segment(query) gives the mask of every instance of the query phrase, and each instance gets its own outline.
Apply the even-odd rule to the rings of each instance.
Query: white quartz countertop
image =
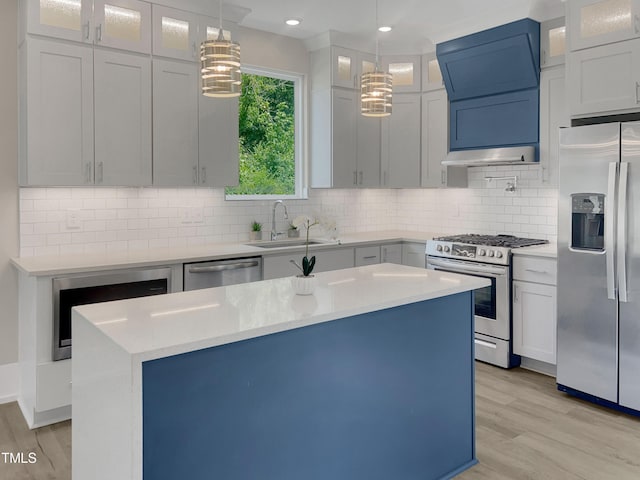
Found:
[[[557,244],[553,243],[548,244],[518,248],[512,249],[513,255],[540,256],[541,257],[557,258]]]
[[[485,287],[491,283],[486,279],[387,263],[316,274],[317,286],[314,294],[309,296],[294,295],[290,277],[230,286],[74,307],[74,321],[88,321],[128,353],[143,361],[234,342],[355,315],[445,296]]]
[[[113,253],[95,254],[59,255],[13,258],[12,263],[20,270],[32,276],[48,276],[116,269],[145,267],[176,264],[188,262],[252,256],[264,256],[304,250],[304,246],[287,246],[276,248],[263,248],[252,246],[249,241],[242,243],[214,243],[205,245],[186,247],[160,248]],[[398,231],[377,231],[344,235],[335,241],[323,240],[323,244],[310,246],[311,250],[331,249],[341,246],[356,246],[371,243],[389,243],[401,241],[425,242],[438,234],[426,232]]]

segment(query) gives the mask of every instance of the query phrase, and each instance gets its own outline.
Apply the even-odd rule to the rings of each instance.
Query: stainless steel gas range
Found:
[[[491,281],[491,286],[475,291],[475,358],[504,368],[511,368],[520,365],[520,357],[512,353],[511,264],[511,250],[515,248],[548,243],[548,240],[521,238],[508,235],[486,235],[466,234],[453,236],[439,237],[426,242],[426,267],[432,269],[482,277]]]

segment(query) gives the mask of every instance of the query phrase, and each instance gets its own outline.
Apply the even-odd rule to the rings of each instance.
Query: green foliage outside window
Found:
[[[294,82],[266,76],[250,74],[242,74],[242,92],[239,102],[239,129],[240,145],[239,186],[226,188],[226,194],[247,195],[295,195],[295,127]]]

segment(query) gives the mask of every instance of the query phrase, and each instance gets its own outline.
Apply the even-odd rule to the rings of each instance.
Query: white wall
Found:
[[[9,263],[9,258],[18,255],[18,198],[17,175],[17,22],[18,0],[1,0],[0,5],[0,56],[3,66],[0,70],[0,365],[17,362],[17,317],[17,278],[15,270]]]

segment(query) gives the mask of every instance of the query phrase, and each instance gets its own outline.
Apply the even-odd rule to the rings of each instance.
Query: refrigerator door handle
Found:
[[[615,199],[618,162],[613,162],[609,164],[608,186],[607,195],[605,202],[605,235],[604,244],[606,255],[606,270],[607,292],[608,299],[616,300],[615,281],[614,248],[614,231]]]
[[[627,287],[626,260],[627,240],[627,192],[628,174],[629,162],[622,162],[620,165],[619,190],[618,196],[619,200],[617,231],[618,249],[618,253],[617,257],[618,263],[618,291],[620,302],[628,302]]]

